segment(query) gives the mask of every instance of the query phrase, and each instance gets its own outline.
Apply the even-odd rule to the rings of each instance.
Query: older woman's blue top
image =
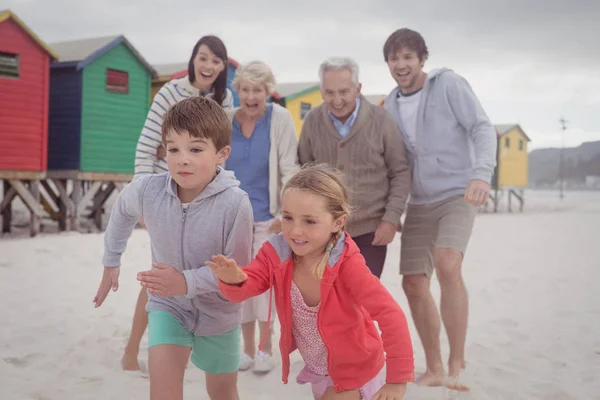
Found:
[[[236,177],[240,182],[240,188],[248,193],[253,210],[254,222],[262,222],[273,218],[270,212],[269,191],[269,170],[270,136],[271,118],[273,105],[269,104],[266,111],[260,119],[256,122],[254,130],[249,139],[242,134],[240,123],[233,117],[231,153],[226,163],[227,169],[233,171]]]

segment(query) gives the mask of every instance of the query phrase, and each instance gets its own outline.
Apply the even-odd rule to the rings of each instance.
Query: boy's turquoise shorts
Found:
[[[222,374],[235,372],[239,369],[240,355],[240,326],[223,334],[211,336],[197,336],[187,331],[178,319],[170,313],[164,311],[150,310],[148,316],[148,347],[164,344],[173,344],[192,348],[191,360],[195,366],[209,374]]]

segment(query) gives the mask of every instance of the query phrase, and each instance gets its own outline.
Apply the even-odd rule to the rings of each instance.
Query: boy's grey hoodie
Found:
[[[120,267],[120,259],[129,238],[139,218],[143,217],[150,238],[152,261],[170,265],[183,272],[188,286],[188,295],[168,297],[161,297],[150,294],[146,309],[166,311],[172,314],[191,332],[198,336],[219,335],[235,328],[241,324],[241,305],[227,301],[220,293],[217,279],[209,268],[203,264],[214,255],[222,254],[235,260],[240,265],[248,265],[251,259],[253,217],[251,205],[247,194],[239,188],[239,183],[232,172],[219,168],[218,173],[214,179],[188,207],[185,211],[177,195],[177,184],[168,173],[136,177],[120,194],[113,208],[104,237],[105,248],[103,262],[106,267]],[[151,266],[136,266],[141,270],[151,269]]]
[[[464,78],[447,68],[441,68],[428,73],[422,92],[418,108],[416,132],[416,144],[412,144],[403,128],[397,101],[399,87],[394,88],[386,98],[384,104],[385,108],[394,118],[403,137],[407,152],[408,161],[412,171],[412,185],[409,204],[425,204],[440,201],[455,195],[463,195],[470,179],[479,179],[490,183],[496,164],[497,135],[494,128],[470,86]]]

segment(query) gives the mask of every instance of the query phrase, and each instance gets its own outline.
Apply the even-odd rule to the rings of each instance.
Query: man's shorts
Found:
[[[401,275],[415,275],[424,274],[431,278],[434,271],[434,249],[439,248],[448,248],[458,251],[464,256],[471,234],[474,222],[478,209],[466,202],[462,196],[453,196],[447,199],[434,203],[422,205],[408,205],[401,236],[401,250],[400,271]]]
[[[188,332],[180,321],[170,313],[164,311],[150,310],[148,317],[148,348],[163,344],[173,344],[192,348],[191,360],[194,365],[205,372],[211,374],[223,374],[235,372],[239,369],[240,355],[240,326],[224,334],[209,336],[196,336],[192,333]]]

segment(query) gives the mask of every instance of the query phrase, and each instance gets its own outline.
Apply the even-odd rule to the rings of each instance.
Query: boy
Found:
[[[449,69],[443,68],[426,73],[422,70],[429,54],[424,40],[418,32],[403,28],[390,35],[383,48],[384,58],[397,85],[385,100],[385,107],[395,119],[405,143],[412,174],[412,186],[401,241],[400,271],[403,276],[403,287],[409,303],[414,321],[425,351],[427,371],[416,383],[425,386],[446,386],[453,390],[466,391],[468,387],[458,382],[459,373],[465,366],[464,352],[467,326],[468,298],[461,272],[462,262],[472,230],[478,207],[487,201],[496,160],[496,133],[480,103],[466,80]],[[449,342],[448,379],[445,375],[440,352],[440,317],[429,289],[431,276],[436,270],[441,289],[441,317],[447,332]]]
[[[229,156],[232,128],[226,114],[216,102],[202,97],[193,97],[179,102],[166,112],[162,128],[162,140],[167,150],[168,173],[138,177],[125,187],[116,201],[105,233],[104,274],[94,302],[99,308],[111,288],[117,290],[121,254],[125,251],[127,241],[139,218],[143,217],[151,241],[153,270],[138,274],[138,278],[148,290],[149,329],[148,334],[150,390],[152,399],[182,399],[184,371],[191,352],[192,363],[206,373],[206,384],[209,397],[214,400],[238,399],[237,386],[237,372],[239,364],[241,305],[228,302],[219,292],[217,279],[203,263],[223,251],[241,264],[250,262],[253,215],[247,194],[241,190],[232,173],[219,167]]]

